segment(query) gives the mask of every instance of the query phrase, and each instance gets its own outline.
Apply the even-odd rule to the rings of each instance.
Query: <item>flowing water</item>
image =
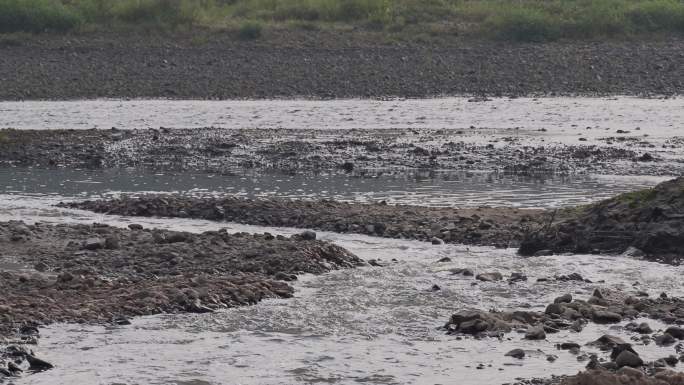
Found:
[[[434,384],[502,384],[525,378],[575,373],[587,364],[568,352],[556,350],[555,343],[573,341],[583,345],[608,332],[629,339],[631,335],[618,326],[589,325],[582,333],[566,332],[548,335],[547,341],[523,341],[522,335],[514,332],[501,339],[459,339],[439,329],[453,312],[463,308],[540,310],[556,296],[567,292],[584,299],[597,287],[684,295],[680,279],[684,269],[617,256],[578,255],[519,258],[514,250],[446,245],[319,232],[319,237],[347,248],[362,258],[381,260],[387,266],[344,270],[318,276],[302,276],[295,284],[295,299],[264,301],[257,305],[201,315],[164,315],[136,318],[130,326],[51,325],[41,329],[39,355],[56,365],[55,369],[21,378],[17,384]],[[226,227],[231,231],[267,232],[290,235],[302,230],[252,226],[188,219],[128,218],[53,207],[59,201],[155,192],[177,192],[199,196],[212,195],[272,196],[309,199],[322,197],[361,202],[384,200],[395,203],[464,207],[481,206],[556,207],[586,203],[627,190],[654,185],[663,179],[645,176],[554,176],[538,178],[485,173],[380,173],[368,176],[331,174],[299,175],[244,173],[232,175],[200,175],[188,173],[147,173],[134,170],[44,170],[14,168],[0,170],[0,220],[19,219],[27,221],[101,223],[123,226],[133,222],[152,227],[198,232]],[[0,127],[51,129],[66,128],[226,127],[301,128],[456,128],[460,127],[521,128],[538,141],[576,139],[576,132],[593,126],[596,138],[619,128],[665,142],[680,134],[684,111],[682,100],[602,99],[503,99],[477,104],[454,98],[433,100],[316,102],[312,101],[207,102],[193,101],[101,101],[0,103]],[[519,283],[482,283],[448,273],[455,267],[468,267],[477,271],[524,272],[530,280]],[[674,354],[674,349],[638,344],[634,347],[646,361]],[[536,281],[541,278],[576,272],[596,283]],[[524,348],[528,354],[522,361],[503,355],[513,348]],[[9,260],[0,269],[18,269]],[[655,331],[665,326],[649,320]],[[452,262],[436,263],[441,257],[450,257]],[[546,360],[550,354],[558,357],[553,363]]]

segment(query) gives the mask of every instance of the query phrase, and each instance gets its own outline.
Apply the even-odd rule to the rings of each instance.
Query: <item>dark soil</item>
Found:
[[[667,95],[680,94],[684,88],[684,39],[644,42],[576,42],[524,44],[468,41],[457,40],[431,43],[379,43],[368,37],[348,37],[332,31],[291,31],[279,33],[264,41],[240,42],[231,37],[218,34],[206,36],[196,32],[165,37],[127,35],[123,34],[23,38],[0,46],[0,100],[106,98],[154,98],[211,99],[307,97],[316,98],[384,97],[425,97],[447,95]]]
[[[152,196],[67,203],[63,207],[85,209],[101,213],[131,216],[157,216],[191,218],[227,221],[254,225],[304,228],[346,233],[356,233],[393,238],[402,238],[428,241],[506,247],[517,246],[528,229],[539,227],[544,221],[543,211],[508,208],[488,208],[466,209],[422,207],[398,205],[345,203],[325,200],[321,201],[310,201],[277,199],[199,198],[170,195]]]
[[[636,257],[645,257],[670,263],[679,264],[684,254],[684,176],[661,184],[654,188],[624,194],[595,204],[562,212],[563,218],[552,222],[527,236],[518,252],[523,255],[531,255],[541,250],[549,250],[556,253],[570,252],[575,253],[599,252],[604,253],[620,253],[627,252]]]
[[[17,166],[99,168],[131,167],[170,171],[196,171],[226,174],[246,169],[270,171],[301,172],[332,171],[362,174],[365,170],[392,169],[491,171],[521,174],[567,174],[576,173],[666,175],[680,175],[684,166],[680,159],[666,162],[655,152],[645,161],[644,154],[620,143],[609,145],[542,145],[530,143],[513,131],[510,136],[494,140],[483,130],[473,128],[468,130],[448,129],[419,131],[407,129],[348,130],[221,129],[106,130],[0,130],[0,165]]]

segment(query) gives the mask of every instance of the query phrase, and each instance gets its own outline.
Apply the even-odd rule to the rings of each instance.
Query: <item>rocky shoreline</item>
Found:
[[[0,365],[0,379],[5,375],[16,375],[22,372],[49,369],[48,364],[42,366],[25,346],[38,343],[39,326],[55,322],[128,324],[128,317],[165,313],[206,313],[225,308],[254,304],[265,298],[289,298],[295,290],[286,282],[298,279],[295,275],[306,273],[319,274],[336,269],[360,266],[367,264],[343,248],[316,240],[315,233],[307,232],[287,238],[268,234],[229,234],[225,231],[206,232],[201,234],[150,229],[134,224],[127,230],[99,224],[87,225],[70,225],[26,224],[22,222],[2,222],[0,226],[0,289],[3,293],[0,316]]]
[[[646,257],[656,259],[666,263],[677,264],[681,263],[684,246],[684,176],[670,181],[664,182],[653,188],[619,195],[613,198],[584,207],[568,210],[544,227],[528,234],[521,245],[520,251],[521,255],[532,255],[542,250],[546,250],[557,253],[585,253],[589,252],[610,253],[627,253],[635,257]]]
[[[647,138],[618,138],[608,143],[564,144],[531,142],[514,130],[508,135],[494,135],[486,128],[472,127],[468,129],[369,129],[357,130],[339,129],[321,130],[299,129],[173,129],[121,130],[116,128],[104,130],[22,130],[0,129],[0,166],[84,168],[92,169],[113,168],[134,168],[158,171],[188,171],[227,174],[248,170],[271,172],[336,172],[363,175],[374,170],[416,170],[486,171],[528,175],[563,175],[589,173],[617,175],[678,175],[682,173],[684,161],[667,153],[667,160],[659,155]],[[667,150],[673,152],[684,145],[682,141],[672,141]]]
[[[138,197],[124,197],[119,199],[75,202],[59,204],[63,207],[89,210],[100,213],[130,216],[152,216],[202,219],[234,222],[253,225],[303,228],[345,233],[354,233],[391,238],[412,239],[437,243],[453,243],[502,247],[517,247],[527,232],[542,225],[549,213],[542,210],[505,208],[472,208],[464,209],[391,205],[382,202],[375,204],[365,204],[329,201],[315,201],[276,199],[251,199],[230,197],[222,198],[196,198],[179,195],[145,195]]]
[[[681,63],[684,40],[677,38],[662,41],[634,42],[605,41],[520,44],[505,42],[483,42],[458,39],[428,43],[379,42],[371,36],[342,34],[334,31],[279,31],[266,40],[253,42],[235,41],[232,36],[194,32],[172,36],[101,34],[8,38],[0,40],[0,100],[115,98],[237,99],[248,98],[337,98],[426,97],[450,95],[500,96],[545,95],[673,95],[682,93],[684,75]]]
[[[458,336],[481,338],[502,338],[509,333],[516,332],[522,335],[524,340],[545,340],[548,334],[553,334],[563,330],[573,330],[576,340],[560,343],[555,347],[560,351],[566,351],[575,356],[578,361],[586,363],[587,371],[576,375],[530,380],[516,385],[533,384],[549,385],[644,384],[673,385],[684,382],[684,374],[671,370],[684,360],[684,327],[684,301],[678,298],[670,298],[664,293],[658,298],[648,298],[648,294],[637,291],[630,293],[598,289],[586,300],[574,298],[570,293],[559,296],[541,312],[523,310],[502,312],[498,311],[464,310],[454,313],[444,327],[447,333]],[[627,321],[632,320],[623,327],[633,335],[629,341],[607,333],[594,341],[582,341],[582,331],[589,322],[612,325]],[[645,362],[638,354],[639,345],[653,344],[663,348],[664,357],[651,362]],[[664,330],[654,331],[646,321],[638,323],[633,320],[644,318],[656,319],[669,326]],[[528,355],[525,349],[516,348],[505,354],[521,361]],[[599,348],[601,355],[585,351],[585,347]],[[548,362],[554,362],[558,357],[552,353],[546,356]],[[512,285],[519,281],[509,279]]]

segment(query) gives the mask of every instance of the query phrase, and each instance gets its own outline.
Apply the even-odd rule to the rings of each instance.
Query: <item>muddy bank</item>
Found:
[[[414,43],[381,44],[371,38],[349,38],[336,32],[296,31],[262,42],[235,42],[231,36],[172,36],[168,37],[111,35],[72,36],[6,40],[0,47],[1,100],[104,98],[170,98],[213,99],[304,97],[319,98],[382,97],[426,97],[444,95],[669,95],[682,93],[684,73],[681,65],[684,39],[647,42],[577,42],[522,44],[463,41],[459,40],[422,45]]]
[[[477,245],[491,245],[499,247],[516,247],[528,229],[540,226],[544,220],[544,210],[505,208],[486,208],[464,209],[406,206],[402,205],[346,203],[326,200],[314,201],[275,199],[210,198],[195,198],[177,195],[149,195],[139,197],[124,197],[120,199],[61,203],[63,207],[84,209],[101,213],[131,216],[154,216],[192,218],[226,221],[254,225],[304,228],[345,233],[355,233],[392,238],[414,239],[436,243],[455,243]]]
[[[519,252],[523,255],[531,255],[542,250],[547,250],[557,253],[569,252],[574,253],[598,252],[603,253],[627,253],[636,257],[645,257],[679,265],[682,259],[684,247],[684,176],[661,184],[654,188],[619,195],[613,198],[591,205],[563,211],[562,216],[528,235],[522,244]]]
[[[377,169],[400,170],[410,169],[433,170],[493,171],[520,174],[557,174],[588,173],[622,175],[680,175],[684,167],[684,160],[669,154],[661,155],[647,137],[589,143],[578,141],[574,144],[550,143],[529,140],[528,136],[511,129],[502,134],[490,129],[472,127],[468,129],[354,129],[350,130],[242,129],[232,130],[220,129],[84,130],[0,130],[0,165],[11,166],[108,168],[129,167],[170,171],[196,171],[225,174],[247,169],[270,171],[299,172],[332,171],[362,175]],[[665,147],[669,153],[683,147],[684,142],[674,140]]]
[[[266,298],[289,298],[295,290],[286,282],[298,279],[297,274],[307,273],[320,274],[331,270],[359,266],[365,263],[341,247],[315,240],[315,234],[305,233],[288,238],[266,234],[228,233],[224,231],[215,231],[199,234],[147,229],[135,224],[123,229],[102,225],[51,225],[38,223],[31,225],[20,222],[2,222],[0,226],[0,289],[3,293],[0,309],[0,377],[19,375],[24,372],[47,370],[52,365],[36,358],[27,346],[38,344],[39,326],[55,322],[129,324],[128,317],[165,313],[206,313],[225,308],[254,304]]]

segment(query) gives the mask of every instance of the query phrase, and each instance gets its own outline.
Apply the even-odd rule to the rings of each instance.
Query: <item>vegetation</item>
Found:
[[[432,35],[455,30],[458,34],[507,40],[528,41],[549,41],[561,39],[579,39],[684,33],[684,1],[680,0],[0,0],[0,32],[22,32],[67,31],[137,26],[150,26],[169,29],[191,26],[200,26],[235,30],[240,38],[253,39],[261,36],[262,26],[276,26],[314,30],[348,25],[398,34],[413,34],[426,32]]]

